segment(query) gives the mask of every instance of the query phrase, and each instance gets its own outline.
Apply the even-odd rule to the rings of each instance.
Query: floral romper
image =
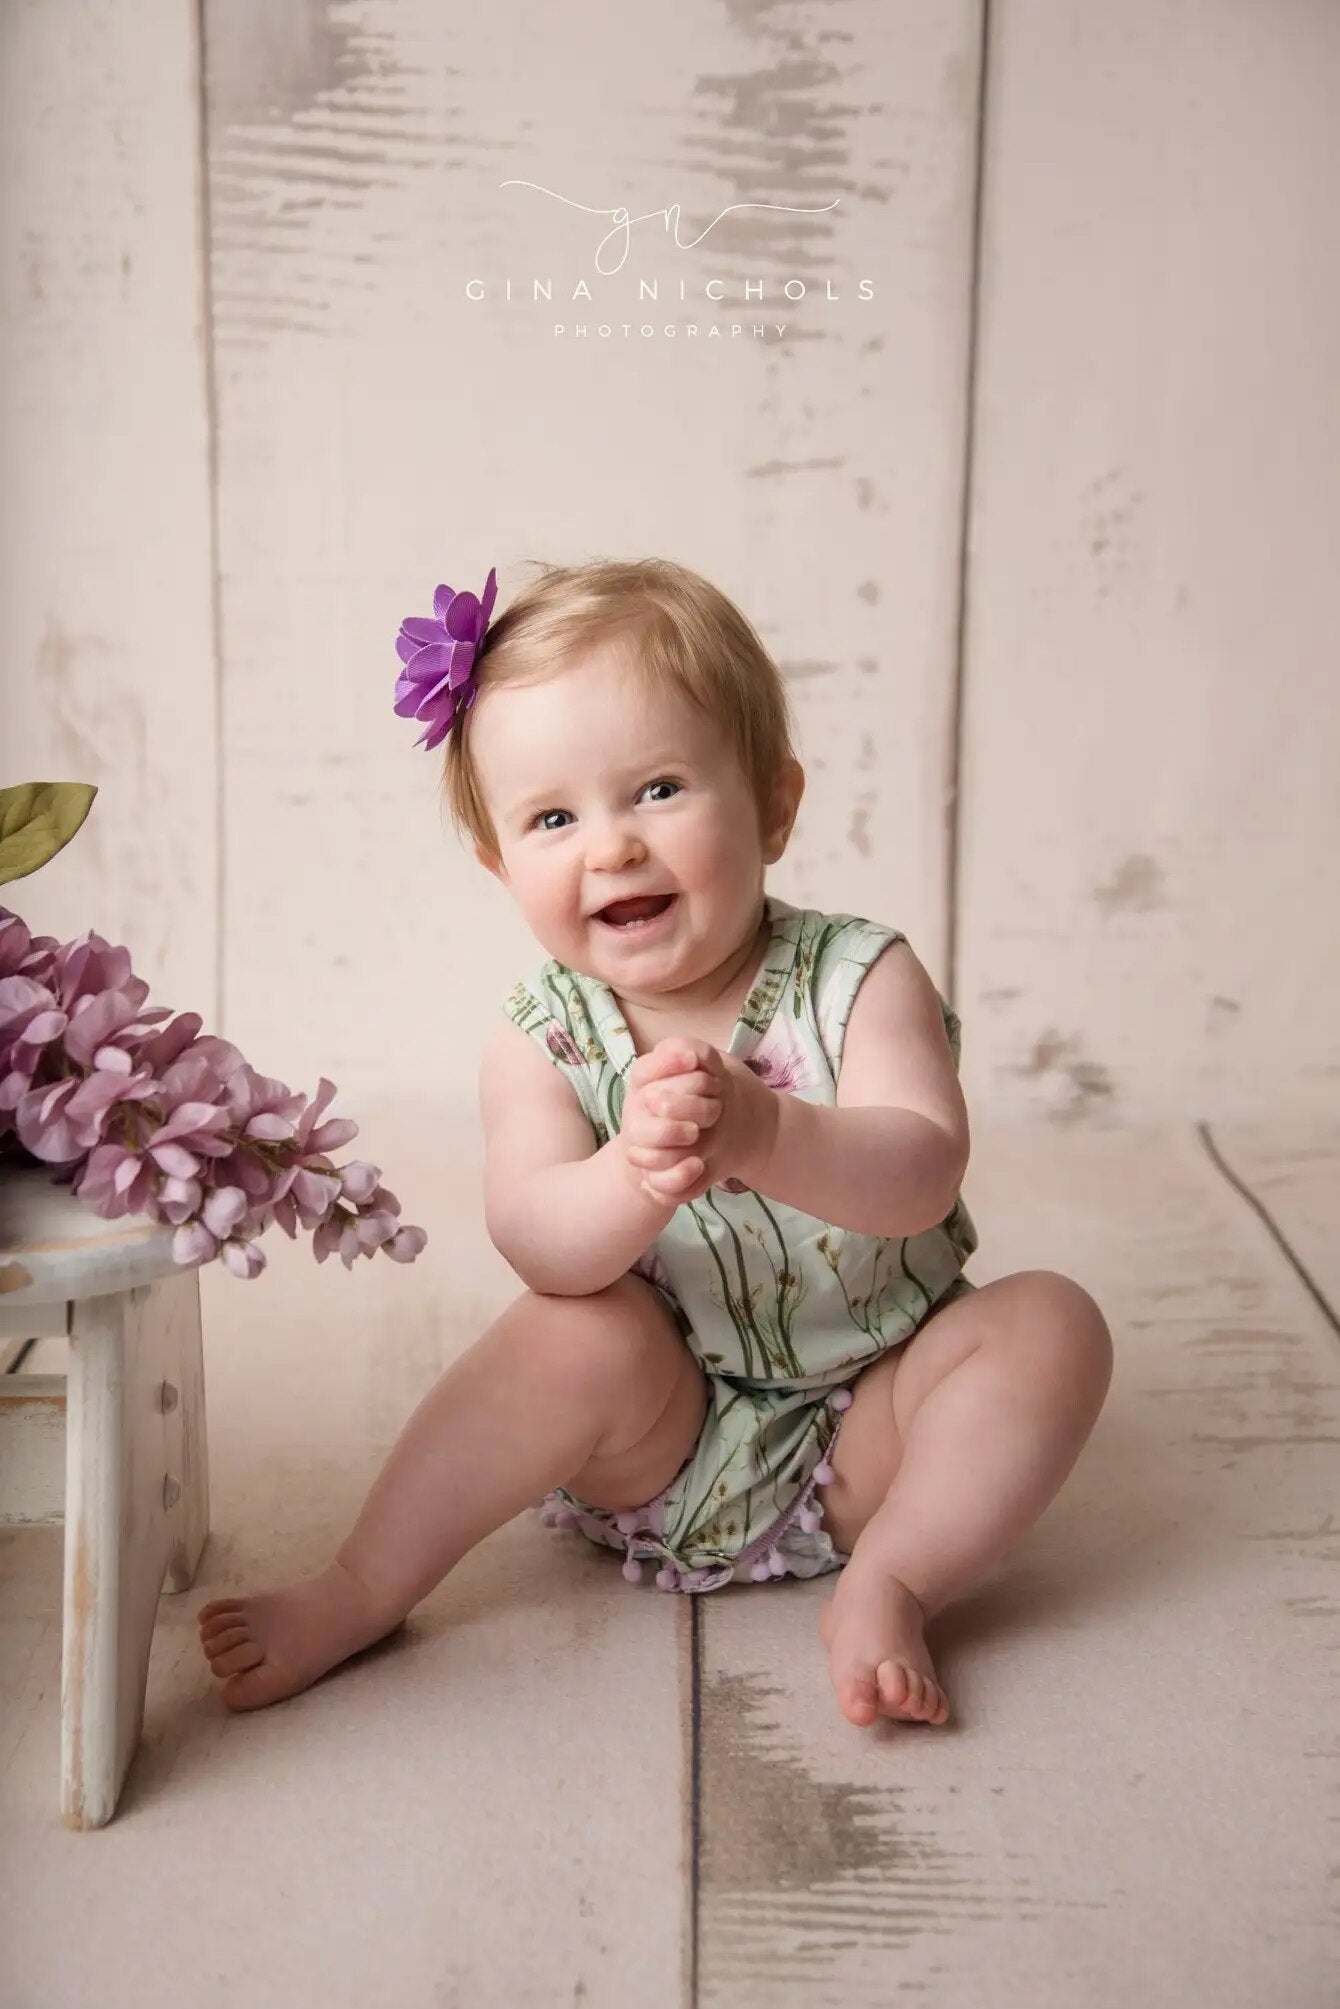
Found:
[[[592,1507],[561,1486],[537,1503],[545,1524],[575,1527],[595,1542],[626,1552],[623,1575],[636,1582],[643,1557],[655,1563],[660,1588],[693,1592],[789,1574],[810,1578],[846,1562],[825,1530],[815,1488],[833,1478],[830,1453],[858,1371],[914,1334],[935,1308],[973,1287],[960,1273],[979,1238],[960,1197],[935,1228],[898,1241],[856,1233],[777,1202],[731,1177],[681,1206],[631,1270],[660,1290],[708,1380],[710,1400],[697,1443],[664,1491],[641,1506],[620,1512]],[[860,981],[886,945],[906,938],[896,929],[847,914],[826,914],[765,896],[770,944],[727,1047],[774,1090],[833,1106],[845,1029]],[[532,978],[518,982],[501,1007],[569,1078],[601,1146],[617,1131],[636,1046],[610,987],[551,958]],[[956,1066],[960,1055],[960,1020],[941,999],[945,1029]]]

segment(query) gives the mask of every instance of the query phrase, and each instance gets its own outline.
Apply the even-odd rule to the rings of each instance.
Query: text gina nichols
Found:
[[[522,289],[514,289],[514,283],[510,278],[503,282],[502,298],[509,303],[519,297],[536,302],[553,302],[554,280],[535,277],[529,281],[529,295]],[[709,300],[720,301],[726,297],[724,281],[714,279],[694,288],[680,280],[676,296],[681,303],[699,295]],[[761,280],[747,280],[733,291],[746,304],[765,299],[765,283]],[[806,299],[808,289],[805,281],[794,277],[772,292],[779,292],[790,302]],[[638,283],[638,300],[658,302],[660,298],[660,281],[643,277]],[[465,281],[465,296],[472,301],[482,301],[487,297],[486,282],[477,277]],[[584,280],[578,280],[566,297],[574,301],[584,300],[594,305],[592,291]],[[830,278],[825,281],[822,293],[814,295],[830,303],[840,302],[844,295]],[[857,284],[857,297],[863,302],[874,298],[874,283],[862,278]]]
[[[818,215],[829,213],[838,206],[838,197],[825,206],[807,207],[761,202],[732,203],[719,212],[698,236],[685,243],[679,237],[681,206],[677,203],[633,217],[624,205],[602,208],[578,202],[542,185],[525,180],[510,179],[500,184],[500,188],[515,186],[530,188],[586,213],[613,219],[612,227],[600,241],[595,253],[595,269],[603,276],[610,276],[622,269],[628,254],[632,224],[661,217],[666,231],[680,251],[694,248],[727,215],[737,210],[753,209],[779,211],[787,214]],[[621,240],[622,249],[617,264],[607,267],[601,264],[602,254],[613,238]]]

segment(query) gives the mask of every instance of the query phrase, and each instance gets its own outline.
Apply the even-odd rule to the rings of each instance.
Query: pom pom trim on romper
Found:
[[[822,1511],[813,1501],[814,1487],[830,1483],[835,1475],[830,1455],[841,1425],[841,1416],[854,1400],[850,1388],[837,1388],[828,1398],[828,1405],[840,1415],[824,1453],[792,1506],[760,1537],[746,1547],[731,1563],[714,1568],[686,1570],[643,1524],[644,1509],[621,1510],[612,1518],[615,1529],[626,1538],[626,1555],[620,1571],[629,1583],[640,1582],[644,1570],[636,1552],[667,1557],[654,1576],[657,1587],[665,1591],[718,1588],[733,1578],[736,1569],[748,1564],[750,1580],[759,1583],[791,1573],[779,1542],[792,1522],[810,1534],[822,1527]],[[540,1503],[540,1520],[545,1526],[578,1526],[581,1516],[569,1506],[552,1504],[552,1495]]]

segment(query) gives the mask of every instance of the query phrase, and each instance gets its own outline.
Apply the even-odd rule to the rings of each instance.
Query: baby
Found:
[[[676,564],[648,561],[545,570],[493,623],[494,574],[481,597],[438,588],[434,618],[404,623],[396,710],[426,722],[429,749],[447,739],[444,786],[480,862],[505,885],[549,959],[511,991],[481,1061],[487,1232],[527,1288],[445,1372],[409,1420],[342,1548],[314,1579],[203,1606],[201,1641],[228,1707],[247,1711],[292,1695],[396,1626],[471,1548],[526,1507],[624,1555],[623,1576],[686,1594],[839,1571],[818,1621],[838,1706],[850,1723],[947,1721],[950,1705],[924,1638],[927,1622],[993,1567],[1054,1498],[1093,1426],[1111,1380],[1112,1344],[1102,1313],[1080,1285],[1052,1271],[1025,1271],[974,1287],[961,1273],[978,1237],[959,1195],[970,1149],[959,1077],[959,1022],[898,929],[792,905],[764,892],[765,871],[784,854],[803,792],[782,678],[749,622],[714,586]]]

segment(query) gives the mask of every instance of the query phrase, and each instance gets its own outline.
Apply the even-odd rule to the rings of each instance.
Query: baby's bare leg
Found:
[[[651,1497],[672,1478],[696,1440],[707,1401],[705,1380],[659,1295],[639,1278],[628,1276],[590,1297],[552,1297],[526,1292],[445,1372],[414,1412],[376,1480],[353,1529],[324,1573],[299,1585],[206,1604],[199,1613],[202,1645],[231,1709],[258,1708],[296,1693],[352,1653],[390,1632],[473,1546],[557,1484],[568,1484],[594,1506],[634,1506]]]
[[[980,1580],[1036,1521],[1074,1464],[1105,1400],[1112,1369],[1112,1341],[1102,1313],[1079,1284],[1051,1272],[1034,1271],[996,1280],[938,1310],[899,1357],[885,1357],[862,1375],[833,1459],[835,1482],[823,1499],[832,1539],[851,1556],[819,1621],[840,1706],[851,1722],[868,1725],[884,1714],[935,1723],[946,1721],[949,1707],[923,1637],[926,1621]]]

